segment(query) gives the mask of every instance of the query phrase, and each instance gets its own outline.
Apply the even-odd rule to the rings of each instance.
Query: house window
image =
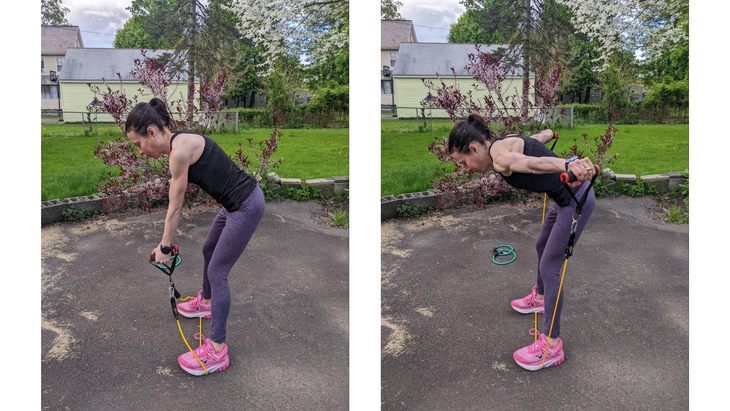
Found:
[[[381,80],[381,95],[386,95],[393,94],[391,80]]]
[[[396,62],[397,52],[390,52],[389,54],[390,66],[391,68],[395,66]]]
[[[43,57],[41,59],[41,73],[44,74],[46,73],[45,61]]]
[[[64,58],[56,58],[56,62],[57,74],[60,74],[62,70],[62,67],[64,63]]]
[[[42,85],[42,99],[58,99],[58,95],[57,86],[53,85]]]

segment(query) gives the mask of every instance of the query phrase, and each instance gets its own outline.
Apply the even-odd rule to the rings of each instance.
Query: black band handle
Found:
[[[178,313],[176,301],[174,297],[171,297],[170,300],[172,312],[175,319],[178,320]]]
[[[566,172],[568,173],[563,173],[560,175],[560,179],[562,182],[569,183],[575,182],[577,179],[575,175],[571,172]],[[594,168],[596,176],[600,174],[600,168],[599,166],[594,164]]]
[[[552,138],[550,139],[553,140],[553,139],[555,140],[552,145],[551,147],[551,151],[553,151],[556,144],[559,136],[558,133],[554,133]]]
[[[177,245],[175,245],[171,247],[171,257],[174,257],[179,251],[179,249]],[[153,263],[155,260],[155,253],[152,253],[152,254],[148,256],[148,262]]]

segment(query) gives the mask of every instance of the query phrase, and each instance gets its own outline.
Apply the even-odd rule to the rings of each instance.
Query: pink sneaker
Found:
[[[523,298],[514,300],[511,303],[512,308],[518,312],[522,314],[527,314],[536,312],[540,314],[544,314],[544,301],[536,299],[536,286],[537,285],[533,286],[531,294],[528,295]]]
[[[204,340],[203,344],[194,349],[195,354],[206,367],[208,374],[225,370],[229,365],[229,358],[227,354],[227,345],[224,344],[222,351],[218,354],[215,353],[215,349],[210,339],[206,338],[201,333],[196,333],[195,338],[199,340]],[[191,352],[188,351],[178,357],[178,362],[182,369],[190,374],[197,376],[205,375],[205,370]]]
[[[195,318],[200,317],[208,319],[211,318],[211,304],[206,304],[202,302],[202,290],[200,290],[196,298],[182,303],[177,303],[177,309],[180,314],[187,318]]]
[[[534,328],[530,330],[530,335],[539,335],[539,338],[533,343],[514,352],[513,357],[517,364],[523,368],[530,371],[535,371],[545,367],[556,366],[560,364],[564,361],[564,356],[562,340],[559,340],[555,349],[548,348],[546,357],[543,366],[543,356],[545,353],[545,349],[547,342],[547,337]]]

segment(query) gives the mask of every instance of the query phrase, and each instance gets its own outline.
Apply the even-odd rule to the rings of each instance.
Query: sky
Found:
[[[132,0],[63,0],[62,6],[71,10],[66,17],[70,24],[80,27],[82,37],[85,47],[106,48],[112,48],[116,32],[132,15],[125,9],[131,5]],[[417,37],[420,42],[435,42],[446,43],[450,26],[457,21],[459,16],[466,10],[457,0],[400,0],[403,4],[399,11],[404,18],[414,22]]]
[[[113,48],[113,43],[115,36],[117,30],[122,28],[125,22],[131,17],[131,13],[125,9],[131,5],[132,0],[108,0],[104,1],[92,0],[63,0],[61,5],[71,10],[66,16],[69,23],[80,28],[84,47],[91,48]]]
[[[453,24],[457,21],[460,15],[464,13],[465,9],[459,2],[459,0],[400,0],[403,5],[399,10],[402,17],[408,20],[412,20],[415,27],[416,36],[419,42],[425,42],[448,43],[447,39],[450,27]]]

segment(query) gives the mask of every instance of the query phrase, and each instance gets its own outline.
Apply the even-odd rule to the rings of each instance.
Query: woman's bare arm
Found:
[[[532,135],[531,138],[535,139],[539,141],[544,144],[546,144],[552,139],[554,134],[553,134],[552,130],[548,129],[547,129],[537,134]]]

